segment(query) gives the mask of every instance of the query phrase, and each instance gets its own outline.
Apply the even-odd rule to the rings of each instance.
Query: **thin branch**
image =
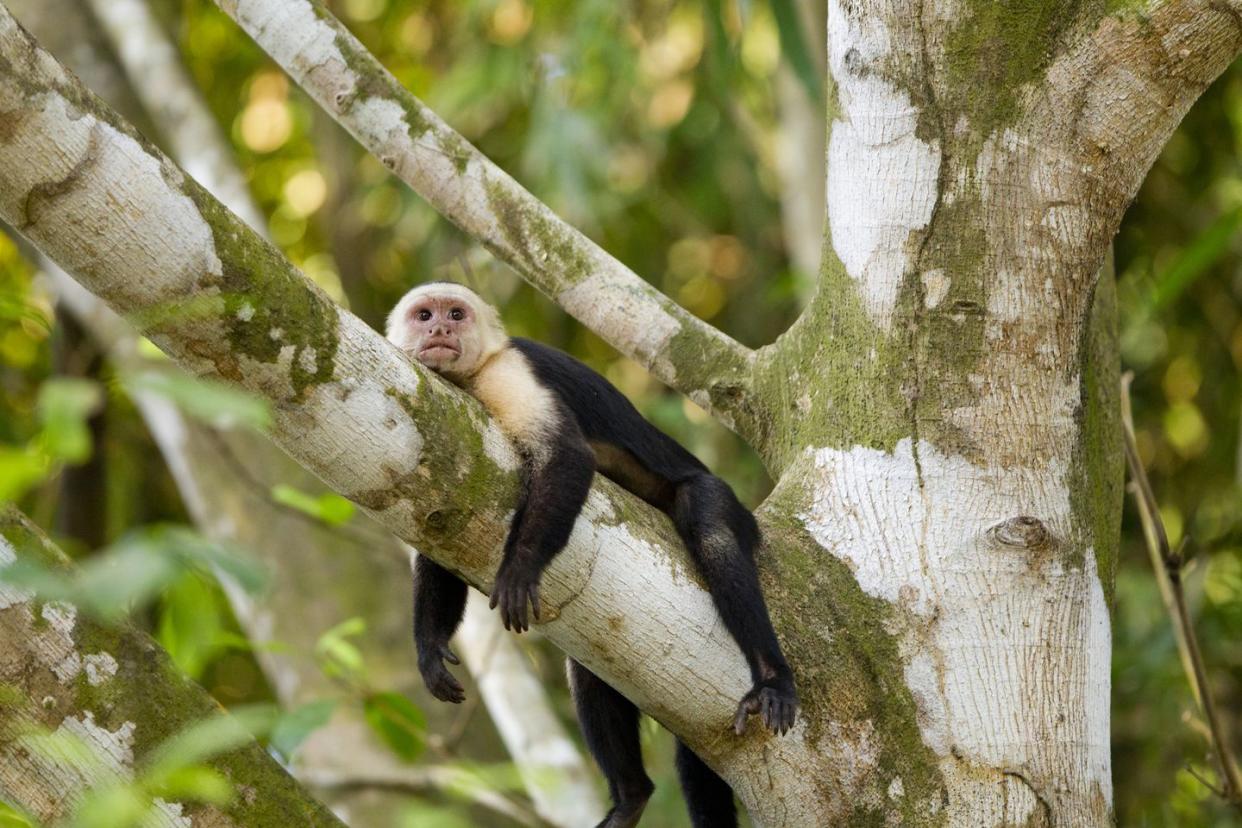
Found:
[[[750,440],[758,437],[750,388],[751,351],[673,302],[561,218],[483,155],[399,83],[318,0],[216,0],[218,4],[324,108],[384,164],[444,215],[592,330]]]
[[[455,638],[459,653],[475,680],[478,694],[484,701],[539,814],[549,822],[559,826],[596,824],[606,812],[592,786],[590,770],[562,725],[546,702],[546,689],[534,674],[525,656],[514,639],[501,629],[483,596],[472,590],[462,624]]]
[[[1139,514],[1157,582],[1173,625],[1181,659],[1194,696],[1207,721],[1212,745],[1220,766],[1224,783],[1223,798],[1236,807],[1242,810],[1242,785],[1236,760],[1230,749],[1211,689],[1202,655],[1187,607],[1181,577],[1183,558],[1180,547],[1176,550],[1171,548],[1159,509],[1137,449],[1129,390],[1133,374],[1126,372],[1121,381],[1122,420],[1125,437],[1125,451],[1132,482],[1131,488]]]
[[[401,767],[391,766],[361,770],[346,770],[301,766],[298,770],[298,777],[315,788],[336,790],[349,789],[385,790],[416,795],[438,792],[457,797],[506,817],[524,826],[542,828],[548,825],[526,806],[491,788],[486,782],[465,769],[451,766],[426,765]]]

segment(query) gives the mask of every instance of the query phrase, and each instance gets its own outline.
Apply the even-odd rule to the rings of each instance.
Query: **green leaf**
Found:
[[[86,420],[103,404],[102,388],[95,382],[78,378],[59,377],[46,380],[40,387],[37,405],[38,418],[43,430],[41,437],[42,445],[52,458],[78,463],[88,460],[92,451],[92,437]]]
[[[425,745],[426,723],[422,711],[401,694],[388,692],[369,695],[364,702],[364,717],[373,730],[388,747],[403,760],[409,762],[415,761],[421,753]]]
[[[144,822],[144,818],[150,813],[152,805],[150,799],[137,785],[121,784],[89,790],[76,807],[72,817],[68,822],[69,828],[135,828]]]
[[[273,728],[270,741],[271,745],[287,759],[292,759],[297,749],[312,732],[326,724],[330,719],[337,706],[336,700],[322,700],[303,705],[282,715]]]
[[[222,571],[230,575],[245,589],[255,593],[265,580],[262,570],[246,558],[183,527],[156,525],[131,531],[96,555],[88,559],[75,571],[46,567],[30,560],[19,561],[0,571],[0,581],[35,591],[43,600],[63,600],[104,621],[116,620],[137,606],[144,606],[195,566],[205,572]]]
[[[345,498],[331,492],[316,496],[304,492],[286,484],[280,484],[272,487],[271,494],[274,501],[298,510],[317,519],[330,526],[340,526],[350,521],[355,513],[355,505]]]
[[[259,431],[268,431],[272,421],[270,404],[267,400],[222,383],[172,371],[145,371],[125,376],[124,385],[130,393],[152,393],[166,398],[188,415],[216,426],[226,427],[237,425],[246,426]]]
[[[157,632],[158,640],[169,653],[178,667],[192,679],[199,680],[205,667],[225,645],[222,641],[223,611],[218,592],[198,572],[183,573],[163,594]]]
[[[810,98],[814,101],[819,101],[823,95],[823,81],[799,18],[795,0],[771,0],[771,6],[777,25],[782,52]]]
[[[226,575],[250,595],[258,594],[266,587],[267,573],[261,565],[252,559],[239,547],[210,540],[183,526],[165,525],[148,528],[151,542],[185,562],[198,566],[205,572]]]
[[[350,636],[358,635],[365,631],[365,621],[357,616],[343,622],[324,632],[316,643],[315,650],[321,661],[324,672],[331,676],[361,681],[364,675],[364,659],[358,648],[346,639]]]
[[[0,501],[15,501],[22,497],[25,493],[45,479],[50,469],[49,457],[31,447],[21,447],[0,445]]]
[[[0,800],[0,828],[37,828],[37,824],[33,820],[17,809]]]
[[[1242,225],[1242,207],[1237,207],[1224,213],[1194,239],[1159,277],[1147,303],[1138,310],[1150,312],[1159,310],[1169,304],[1182,294],[1185,290],[1228,251],[1236,236],[1238,228]]]
[[[185,570],[182,562],[145,538],[141,532],[129,534],[101,553],[85,561],[75,576],[70,576],[70,594],[65,598],[102,620],[113,620],[126,614],[135,607],[147,604]]]

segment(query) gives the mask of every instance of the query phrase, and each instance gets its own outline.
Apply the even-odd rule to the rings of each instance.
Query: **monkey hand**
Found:
[[[446,644],[440,644],[419,655],[418,662],[419,671],[429,692],[438,700],[458,704],[464,700],[465,696],[463,687],[444,665],[445,660],[454,665],[460,665],[460,660],[449,648]]]
[[[798,702],[791,675],[778,675],[760,680],[739,702],[733,725],[735,733],[740,736],[744,733],[747,719],[750,715],[760,715],[765,726],[774,734],[782,735],[792,728],[795,720]]]
[[[526,631],[529,627],[527,612],[527,602],[532,607],[534,620],[539,620],[540,614],[539,589],[539,573],[531,571],[530,567],[502,564],[490,597],[489,608],[500,607],[500,614],[504,627],[519,633]]]

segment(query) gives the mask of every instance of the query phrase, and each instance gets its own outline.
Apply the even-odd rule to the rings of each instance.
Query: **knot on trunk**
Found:
[[[1036,551],[1052,546],[1055,542],[1055,538],[1042,521],[1033,516],[1019,515],[992,526],[987,533],[993,542],[1004,546]]]

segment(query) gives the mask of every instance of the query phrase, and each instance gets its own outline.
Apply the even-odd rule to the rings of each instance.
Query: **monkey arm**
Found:
[[[467,598],[467,585],[446,569],[420,553],[416,558],[414,572],[414,594],[413,623],[419,670],[428,689],[434,697],[442,701],[460,703],[465,697],[463,688],[443,664],[445,660],[458,665],[459,660],[447,645],[462,620]]]
[[[491,607],[499,606],[505,628],[521,632],[529,628],[526,606],[529,600],[536,620],[540,613],[538,583],[544,568],[566,544],[590,488],[595,468],[593,453],[572,418],[567,415],[562,418],[556,436],[537,453],[530,453],[523,469],[524,493],[512,523],[490,602]]]

